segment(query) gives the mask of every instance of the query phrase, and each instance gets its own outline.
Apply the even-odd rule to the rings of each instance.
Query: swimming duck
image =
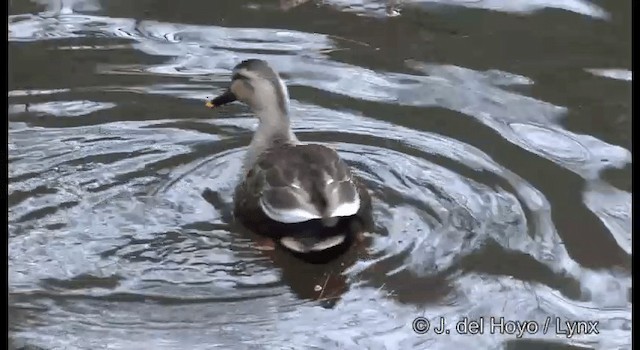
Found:
[[[222,94],[207,102],[208,107],[213,108],[237,101],[247,104],[260,122],[248,147],[244,160],[242,178],[234,193],[234,216],[249,230],[259,235],[270,238],[295,254],[307,255],[345,249],[365,232],[371,230],[373,225],[371,197],[361,181],[356,177],[334,149],[322,145],[301,142],[292,131],[289,114],[289,97],[287,88],[277,72],[264,61],[257,59],[248,59],[234,66],[230,85]]]

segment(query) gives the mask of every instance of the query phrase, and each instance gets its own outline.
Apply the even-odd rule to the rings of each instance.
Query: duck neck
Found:
[[[258,117],[259,123],[250,144],[245,162],[245,168],[248,169],[255,161],[259,155],[277,143],[297,143],[299,142],[291,128],[289,114],[276,108],[270,109],[261,109],[254,112]]]
[[[263,137],[271,141],[275,141],[283,137],[288,138],[293,135],[291,128],[289,115],[286,111],[282,111],[278,108],[270,108],[261,110],[256,113],[259,119],[259,124],[255,135]]]

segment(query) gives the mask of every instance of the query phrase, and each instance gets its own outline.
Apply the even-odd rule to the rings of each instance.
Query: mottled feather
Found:
[[[250,171],[246,181],[248,186],[254,187],[260,194],[259,202],[262,208],[271,219],[285,223],[296,223],[314,219],[324,219],[328,224],[336,222],[330,218],[349,216],[356,214],[360,205],[360,200],[356,186],[352,179],[352,175],[346,163],[340,159],[337,153],[332,149],[322,145],[310,144],[283,144],[269,149],[260,156]]]

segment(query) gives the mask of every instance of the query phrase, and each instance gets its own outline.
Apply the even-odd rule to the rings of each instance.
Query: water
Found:
[[[9,323],[12,346],[48,349],[460,349],[631,349],[631,1],[546,0],[408,1],[399,2],[338,0],[285,5],[277,1],[252,2],[168,1],[10,1],[9,30]],[[255,121],[245,106],[236,104],[213,111],[204,107],[204,101],[223,90],[233,65],[249,57],[265,59],[281,72],[289,87],[295,132],[303,140],[333,145],[365,181],[373,194],[376,229],[363,244],[328,265],[307,265],[281,252],[261,252],[252,235],[239,229],[230,215],[231,195]],[[538,322],[539,330],[523,336],[490,331],[490,317]],[[566,335],[565,321],[598,321],[598,333]],[[483,335],[458,334],[456,324],[465,318],[486,321]],[[412,320],[424,316],[433,326],[425,335],[412,331]],[[434,334],[442,316],[450,334]]]

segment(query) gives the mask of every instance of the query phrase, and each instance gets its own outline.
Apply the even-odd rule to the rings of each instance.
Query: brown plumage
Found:
[[[351,240],[354,235],[371,229],[372,224],[371,211],[371,200],[367,191],[358,179],[352,175],[347,165],[340,159],[335,151],[327,147],[313,144],[305,145],[295,145],[285,144],[270,148],[260,156],[245,178],[236,189],[234,211],[237,218],[247,227],[258,234],[268,236],[277,240],[286,237],[293,237],[304,242],[299,250],[311,251],[315,245],[330,237],[344,236],[345,240]],[[314,218],[301,222],[284,223],[273,219],[264,210],[260,200],[267,201],[273,208],[282,210],[312,207],[320,218]],[[331,201],[337,199],[352,201],[357,195],[360,206],[354,214],[346,216],[331,216]],[[327,176],[336,180],[327,186],[325,180]]]

